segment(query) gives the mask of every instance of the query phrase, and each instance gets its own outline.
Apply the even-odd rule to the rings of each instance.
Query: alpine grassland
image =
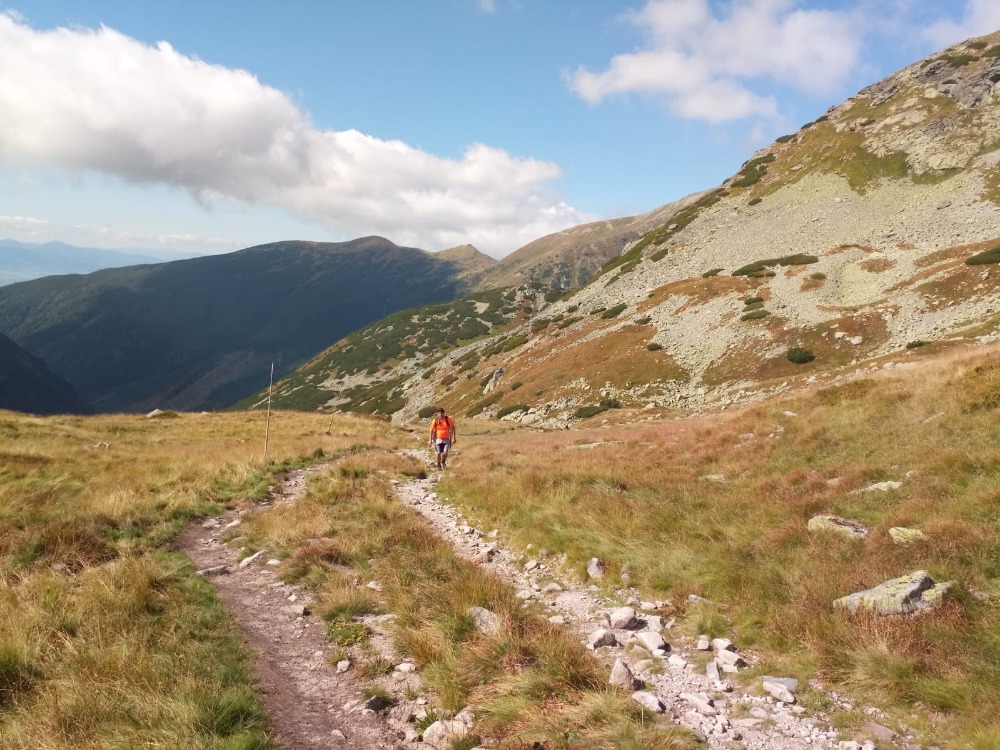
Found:
[[[440,709],[456,711],[470,705],[476,714],[475,732],[495,748],[551,747],[564,749],[619,748],[626,750],[680,750],[697,746],[693,736],[683,729],[655,725],[625,693],[608,687],[606,669],[566,630],[547,622],[543,608],[527,608],[511,586],[456,555],[449,543],[435,534],[418,514],[395,499],[390,481],[395,477],[402,481],[425,475],[424,462],[382,450],[357,452],[312,480],[305,496],[295,503],[258,508],[245,516],[242,529],[248,549],[267,549],[283,560],[279,569],[285,579],[309,585],[317,602],[317,609],[337,643],[354,647],[359,672],[373,679],[384,675],[393,665],[359,633],[359,616],[378,614],[394,615],[389,627],[399,653],[412,657]],[[480,632],[469,614],[471,607],[485,607],[500,617],[495,633]],[[364,586],[367,581],[378,581],[380,592]],[[350,643],[338,640],[345,634],[350,634]]]
[[[235,629],[208,583],[196,575],[187,558],[171,550],[170,540],[182,527],[200,515],[219,512],[226,504],[264,496],[277,471],[349,452],[353,446],[392,446],[397,439],[387,424],[371,418],[283,413],[272,414],[268,462],[262,461],[265,414],[181,414],[167,420],[128,415],[42,418],[0,411],[0,746],[7,750],[75,750],[79,748],[184,748],[242,750],[269,748],[267,724],[246,667],[246,657]]]
[[[601,585],[616,588],[625,572],[644,599],[670,598],[680,632],[725,635],[754,656],[755,666],[740,677],[752,690],[760,674],[786,674],[821,683],[881,708],[916,731],[922,742],[944,748],[1000,748],[1000,525],[997,518],[1000,493],[1000,354],[965,352],[923,362],[916,368],[819,386],[798,396],[692,419],[550,432],[514,432],[467,440],[439,490],[478,528],[499,528],[514,550],[531,546],[566,558],[583,579],[588,559],[598,557],[609,567]],[[956,582],[944,605],[916,616],[850,616],[833,610],[833,600],[916,570],[927,570],[935,580]],[[871,527],[863,542],[807,530],[807,521],[816,514],[834,514]],[[842,710],[816,690],[801,699],[831,712],[834,725],[857,729],[870,719],[861,712]],[[926,537],[915,544],[896,544],[887,532],[892,527],[919,528]]]

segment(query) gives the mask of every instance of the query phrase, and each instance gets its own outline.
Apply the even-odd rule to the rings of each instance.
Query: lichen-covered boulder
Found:
[[[809,531],[829,531],[851,539],[863,539],[869,534],[869,529],[861,523],[831,515],[817,515],[809,520],[807,527]]]
[[[844,609],[851,613],[868,612],[881,615],[906,614],[936,606],[942,602],[945,593],[954,583],[948,582],[937,584],[926,571],[916,571],[905,576],[888,581],[872,589],[851,594],[834,601],[834,608]]]
[[[889,529],[888,534],[895,543],[904,545],[917,543],[926,539],[926,534],[919,529],[903,527],[894,527]]]

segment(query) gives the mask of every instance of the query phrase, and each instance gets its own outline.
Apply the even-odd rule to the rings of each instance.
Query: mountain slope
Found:
[[[25,412],[36,414],[86,413],[90,410],[69,383],[52,373],[43,362],[29,353],[5,336],[0,335],[0,409]]]
[[[490,336],[446,353],[436,365],[438,376],[429,380],[401,373],[396,395],[406,397],[394,418],[412,419],[420,409],[440,401],[459,414],[496,415],[554,425],[616,405],[656,408],[702,408],[760,398],[795,386],[848,378],[883,367],[895,367],[948,346],[993,341],[1000,332],[1000,238],[1000,33],[962,44],[894,74],[757,154],[718,189],[702,194],[613,257],[587,285],[505,335],[525,339],[517,349],[499,352]],[[461,375],[486,387],[470,389],[458,374],[471,358],[477,365]]]
[[[418,249],[398,247],[384,238],[371,237],[343,243],[282,242],[254,247],[231,254],[25,282],[0,289],[0,330],[43,358],[57,372],[63,374],[94,407],[102,411],[157,408],[198,409],[225,405],[266,383],[269,364],[274,361],[278,376],[350,331],[404,307],[456,298],[466,286],[458,277],[467,270],[463,260],[441,259]]]
[[[535,282],[562,289],[568,289],[585,283],[609,260],[619,255],[624,247],[647,232],[669,220],[674,215],[702,197],[699,193],[660,207],[646,214],[591,223],[571,228],[539,238],[510,254],[481,277],[477,289],[512,287]]]

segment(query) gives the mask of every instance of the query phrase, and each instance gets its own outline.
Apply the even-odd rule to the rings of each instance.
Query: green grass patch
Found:
[[[787,256],[756,261],[733,271],[731,276],[754,276],[764,273],[769,268],[776,266],[797,266],[817,263],[819,259],[815,256],[804,254],[795,254]]]
[[[497,418],[499,419],[517,412],[527,412],[530,406],[526,404],[516,404],[501,408],[497,413]]]
[[[790,347],[786,353],[786,359],[794,364],[806,364],[815,360],[815,355],[808,349],[800,347]]]
[[[628,305],[624,303],[620,303],[604,311],[601,315],[601,319],[612,319],[618,316],[627,309]]]
[[[1000,246],[974,255],[965,261],[965,264],[971,266],[980,265],[984,265],[1000,263]]]
[[[710,278],[718,275],[725,269],[719,268],[713,268],[703,273],[702,276],[704,278]]]
[[[760,320],[770,315],[771,313],[764,309],[756,309],[742,315],[740,320],[746,322]]]
[[[655,342],[650,342],[652,343],[647,344],[647,350],[652,351],[659,351],[664,347],[660,344]]]

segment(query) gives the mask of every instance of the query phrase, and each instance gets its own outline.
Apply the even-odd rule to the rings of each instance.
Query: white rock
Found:
[[[671,654],[668,660],[668,664],[674,667],[679,668],[685,668],[688,666],[688,662],[684,658],[677,654]]]
[[[732,643],[729,639],[721,638],[714,638],[712,641],[712,647],[716,652],[725,650],[728,651],[734,651],[736,650]]]
[[[352,662],[348,659],[344,659],[337,662],[336,671],[339,673],[343,673],[348,671],[352,665]]]
[[[377,581],[370,581],[367,585],[368,589],[378,592],[382,592],[382,584]]]
[[[625,662],[620,659],[616,659],[611,672],[609,683],[610,684],[628,691],[635,691],[642,687],[642,681],[636,678]]]
[[[494,634],[498,632],[500,624],[500,619],[498,615],[488,609],[481,607],[472,607],[467,612],[467,614],[473,622],[479,631],[488,634]]]
[[[686,701],[699,713],[705,716],[714,716],[718,714],[717,710],[712,704],[708,697],[705,693],[691,693],[685,692],[680,694],[681,698]]]
[[[603,577],[606,571],[606,567],[602,561],[597,558],[592,558],[588,564],[587,569],[588,576],[593,579],[599,579]]]
[[[777,700],[790,704],[795,703],[795,697],[785,685],[765,679],[762,684],[764,690]]]
[[[696,649],[702,651],[711,651],[711,642],[707,635],[701,635],[697,642]]]
[[[561,626],[566,624],[566,618],[562,615],[555,615],[548,618],[548,621],[552,624]]]
[[[665,711],[665,707],[655,694],[647,691],[637,691],[631,695],[631,698],[645,708],[657,714],[661,714]]]
[[[417,667],[414,663],[410,662],[403,662],[395,666],[395,671],[400,673],[407,674],[413,673],[417,671]]]
[[[612,611],[609,615],[609,622],[612,628],[617,629],[630,629],[635,627],[638,623],[635,611],[632,607],[622,607]]]
[[[607,629],[601,628],[594,631],[588,636],[587,643],[593,648],[598,648],[604,646],[617,646],[618,642],[613,632]]]
[[[714,659],[706,664],[706,675],[710,681],[720,681],[721,677],[718,664]]]
[[[656,615],[646,617],[646,629],[652,632],[662,633],[664,629],[664,625],[661,617]]]
[[[238,567],[241,569],[245,569],[255,562],[268,552],[268,550],[261,550],[245,558],[240,562]]]
[[[651,652],[660,649],[666,651],[670,649],[660,633],[648,632],[637,633],[636,637],[642,644],[645,648]]]
[[[469,728],[464,722],[457,720],[440,720],[434,722],[423,731],[423,743],[435,750],[449,750],[454,743],[467,737],[469,733]]]

